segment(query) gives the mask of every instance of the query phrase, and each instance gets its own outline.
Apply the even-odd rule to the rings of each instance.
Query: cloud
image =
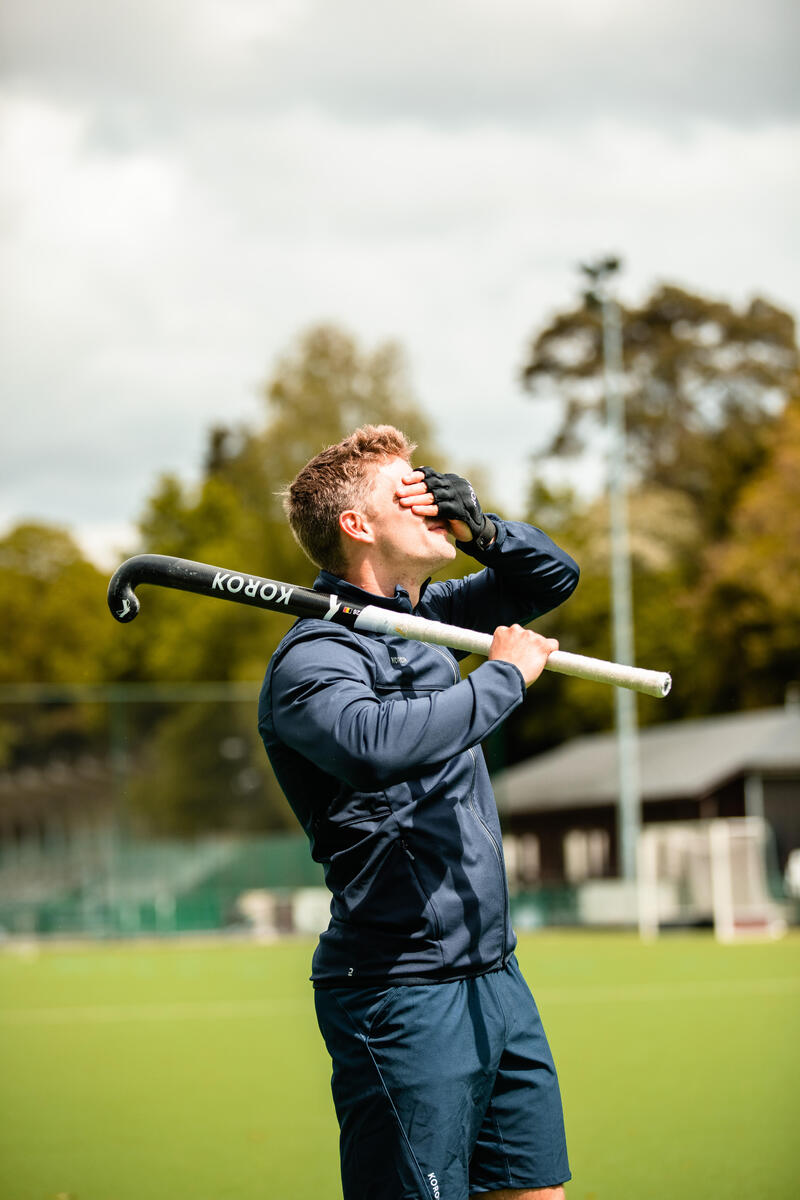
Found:
[[[375,138],[372,129],[309,112],[229,125],[222,120],[192,132],[170,156],[161,147],[113,156],[86,142],[90,113],[16,100],[5,105],[8,175],[4,204],[15,233],[6,258],[16,287],[6,295],[8,380],[31,399],[4,442],[6,487],[46,491],[46,477],[60,461],[83,478],[92,447],[101,446],[104,502],[119,516],[158,462],[184,471],[199,462],[206,427],[215,421],[256,416],[255,384],[293,332],[313,319],[333,316],[369,339],[397,335],[408,345],[419,392],[437,415],[449,441],[449,426],[464,425],[452,440],[475,459],[486,446],[481,412],[499,395],[516,405],[514,373],[528,333],[549,307],[574,295],[573,264],[599,247],[620,250],[632,259],[631,287],[668,270],[695,284],[740,292],[759,287],[768,241],[790,239],[799,174],[792,130],[734,131],[708,125],[681,139],[603,123],[565,141],[556,132],[457,130],[397,123]],[[771,267],[774,287],[795,283],[790,264]],[[507,431],[491,449],[502,457]]]
[[[7,5],[1,63],[9,80],[71,100],[93,98],[130,137],[138,122],[154,136],[225,111],[273,113],[310,105],[347,120],[382,122],[407,119],[459,127],[484,122],[523,125],[579,124],[603,115],[671,127],[694,118],[735,120],[744,124],[771,122],[798,114],[800,94],[796,86],[795,51],[800,31],[800,10],[793,0],[673,0],[669,5],[630,0],[562,0],[561,4],[515,0],[412,0],[402,5],[365,0],[164,0],[126,0],[112,5],[99,0],[17,0]]]
[[[533,329],[577,296],[576,261],[608,249],[627,258],[623,287],[635,297],[664,277],[740,301],[758,290],[789,306],[800,303],[797,262],[790,252],[800,200],[799,122],[784,87],[794,9],[774,2],[750,4],[645,6],[628,0],[567,1],[559,7],[503,0],[426,5],[205,0],[109,5],[98,0],[20,1],[6,6],[5,85],[0,97],[0,206],[4,279],[0,343],[10,421],[0,442],[1,522],[23,513],[115,530],[138,514],[159,470],[196,471],[210,424],[258,418],[258,385],[294,333],[316,319],[334,319],[369,343],[392,336],[406,345],[418,396],[438,424],[442,445],[458,464],[489,462],[502,503],[518,510],[545,413],[520,394],[515,375]]]

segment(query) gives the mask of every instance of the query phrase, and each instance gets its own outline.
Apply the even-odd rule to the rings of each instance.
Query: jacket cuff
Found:
[[[489,660],[508,669],[515,675],[521,690],[522,699],[524,700],[527,694],[528,686],[521,671],[516,665],[505,660]]]
[[[494,527],[494,538],[489,545],[481,545],[481,537],[466,541],[456,541],[456,546],[463,552],[485,565],[490,565],[495,551],[501,547],[506,537],[505,524],[500,517],[492,513],[485,514]]]
[[[497,723],[504,721],[509,713],[525,700],[528,688],[523,675],[519,668],[514,664],[502,659],[486,660],[468,678],[473,678],[483,672],[485,677],[487,667],[496,681],[492,686],[497,687],[498,683],[508,695],[509,702]],[[515,695],[517,687],[520,691]]]

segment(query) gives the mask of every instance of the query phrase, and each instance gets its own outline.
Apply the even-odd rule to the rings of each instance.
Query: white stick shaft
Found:
[[[558,673],[627,688],[657,698],[664,698],[670,692],[672,680],[668,673],[640,668],[561,651],[552,652],[546,664],[546,669]]]
[[[492,642],[492,635],[374,606],[366,606],[355,620],[355,628],[381,634],[394,634],[408,639],[428,642],[487,656]],[[575,677],[627,688],[658,698],[664,698],[670,691],[671,677],[666,673],[638,668],[565,652],[559,650],[550,654],[545,669]]]

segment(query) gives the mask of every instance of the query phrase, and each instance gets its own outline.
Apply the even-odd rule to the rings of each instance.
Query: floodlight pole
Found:
[[[586,298],[600,306],[602,320],[604,388],[606,404],[606,426],[609,444],[608,475],[613,653],[616,661],[634,666],[632,586],[627,510],[625,408],[622,388],[623,366],[621,317],[619,305],[608,289],[607,280],[621,268],[618,258],[608,258],[581,267],[593,285]],[[635,880],[637,847],[641,823],[641,802],[636,697],[626,689],[616,688],[614,692],[617,736],[619,869],[623,879]]]

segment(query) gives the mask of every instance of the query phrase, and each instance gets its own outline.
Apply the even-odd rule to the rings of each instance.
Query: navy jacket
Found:
[[[523,699],[526,688],[520,671],[510,663],[486,660],[461,681],[456,654],[440,647],[392,636],[355,632],[322,620],[300,619],[283,639],[269,664],[259,702],[259,729],[278,781],[309,838],[314,859],[322,864],[332,897],[330,922],[314,955],[312,977],[316,986],[419,982],[457,978],[499,968],[515,947],[497,810],[480,744]],[[415,611],[423,616],[492,633],[498,625],[527,622],[565,601],[578,583],[578,566],[539,529],[493,517],[498,531],[493,546],[473,553],[486,568],[470,577],[426,586]],[[393,598],[374,596],[324,571],[313,586],[360,605],[368,603],[411,612],[409,595],[399,587]]]

